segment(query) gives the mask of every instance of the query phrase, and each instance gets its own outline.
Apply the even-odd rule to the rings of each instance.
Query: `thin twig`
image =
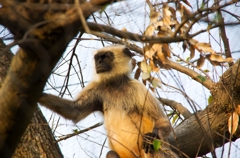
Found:
[[[65,140],[72,137],[77,135],[88,131],[98,127],[104,124],[102,123],[104,122],[100,122],[83,130],[78,131],[67,135],[62,137],[63,138],[57,139],[57,142],[59,142],[63,140]]]

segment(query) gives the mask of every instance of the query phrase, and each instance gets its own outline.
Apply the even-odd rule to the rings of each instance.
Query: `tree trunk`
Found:
[[[22,158],[20,157],[31,158],[39,157],[44,158],[59,158],[63,157],[57,142],[54,137],[50,128],[40,109],[37,109],[34,114],[34,116],[23,135],[17,147],[13,156],[13,158]]]
[[[21,138],[21,139],[13,156],[14,158],[29,157],[33,157],[32,158],[36,157],[51,158],[59,157],[59,158],[63,157],[57,142],[56,141],[48,124],[40,109],[37,109],[34,114],[34,116],[31,121],[26,130]],[[1,51],[0,60],[0,85],[2,85],[4,79],[7,73],[7,71],[10,65],[13,55],[14,54],[10,51],[11,50],[5,51],[6,46],[3,42],[1,38],[0,40],[0,53]]]

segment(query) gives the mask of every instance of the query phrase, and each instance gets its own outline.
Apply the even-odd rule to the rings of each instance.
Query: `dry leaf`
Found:
[[[156,11],[150,11],[150,22],[153,23],[157,22],[158,19],[160,15],[160,13]]]
[[[169,11],[170,11],[174,20],[177,20],[176,15],[176,10],[174,8],[170,7],[169,6]]]
[[[142,82],[146,87],[146,80],[143,80],[142,78]]]
[[[137,69],[134,76],[135,79],[139,79],[141,73],[141,69],[139,68],[137,68]]]
[[[124,27],[123,29],[122,27],[122,31],[128,32],[126,31],[128,30]]]
[[[162,13],[163,11],[163,17],[171,17],[172,13],[170,12],[169,7],[167,3],[163,3],[163,7],[162,7],[163,9]]]
[[[171,24],[171,15],[172,15],[170,11],[169,12],[169,8],[168,5],[164,5],[163,8],[162,13],[163,11],[163,23],[168,26],[172,25]]]
[[[152,71],[157,72],[161,69],[160,68],[154,64],[153,60],[150,60],[149,65],[151,66],[152,70]]]
[[[144,55],[148,60],[150,57],[150,60],[155,53],[152,49],[152,44],[146,44],[143,49],[144,51]]]
[[[165,43],[166,44],[162,44],[162,51],[166,57],[172,58],[171,57],[171,52],[169,48],[169,45]]]
[[[163,63],[161,64],[165,64],[167,59],[164,54],[160,51],[158,51],[157,54],[158,59]]]
[[[240,106],[239,104],[235,110],[240,116]]]
[[[144,55],[145,55],[146,58],[148,58],[152,59],[152,57],[155,53],[156,52],[152,49],[145,51]]]
[[[180,32],[182,34],[186,33],[188,31],[188,27],[185,25],[181,27]]]
[[[162,44],[158,44],[156,43],[152,45],[152,49],[155,51],[153,52],[162,51]]]
[[[149,25],[146,29],[144,33],[144,35],[151,36],[152,36],[155,30],[154,26],[153,25]]]
[[[183,51],[184,53],[186,49],[189,45],[188,42],[185,40],[184,40],[182,45]]]
[[[209,60],[216,62],[222,63],[227,62],[232,62],[233,59],[229,57],[230,58],[223,58],[222,56],[215,54],[211,54],[207,56]]]
[[[137,63],[136,59],[132,58],[131,63],[132,67],[132,71],[134,69]]]
[[[151,67],[144,61],[142,61],[140,65],[141,68],[143,72],[147,72],[147,73],[151,72]]]
[[[197,61],[197,68],[199,69],[203,66],[205,59],[205,57],[200,54],[200,57]]]
[[[150,76],[150,72],[143,72],[142,75],[142,79],[145,80],[149,78]]]
[[[228,130],[231,135],[233,135],[236,131],[239,124],[239,114],[238,116],[237,112],[233,112],[229,118],[228,121]]]
[[[154,93],[155,93],[155,91],[154,87],[150,86],[149,85],[150,90]]]
[[[157,21],[160,15],[160,13],[155,10],[155,9],[149,0],[146,0],[147,5],[148,4],[150,11],[150,16],[149,14],[150,22],[152,22],[153,23]]]
[[[154,88],[159,87],[160,89],[161,85],[161,80],[158,78],[153,77],[151,78],[152,82],[151,83]]]
[[[202,42],[200,42],[196,44],[195,47],[197,50],[198,48],[198,51],[206,53],[211,53],[215,54],[215,51],[212,49],[210,44]]]
[[[186,0],[182,0],[182,2],[183,2],[188,5],[188,6],[192,8],[192,7],[188,1]]]
[[[160,37],[166,36],[165,32],[159,31],[157,35]]]
[[[197,40],[193,39],[189,39],[188,41],[191,45],[195,45],[199,42]]]
[[[189,48],[190,54],[190,59],[192,59],[195,55],[195,49],[191,44]]]
[[[212,65],[215,66],[221,66],[221,63],[209,60]]]
[[[185,6],[180,3],[179,3],[178,7],[178,11],[179,11],[182,17],[187,19],[191,14],[191,13]]]

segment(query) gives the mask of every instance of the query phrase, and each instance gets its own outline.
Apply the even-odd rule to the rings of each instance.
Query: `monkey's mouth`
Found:
[[[96,70],[97,75],[99,73],[107,72],[109,70],[107,68],[97,67]]]

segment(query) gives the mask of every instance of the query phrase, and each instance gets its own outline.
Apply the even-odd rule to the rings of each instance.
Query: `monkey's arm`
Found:
[[[169,134],[171,131],[171,127],[172,129],[170,122],[167,117],[165,118],[158,118],[160,119],[156,120],[155,125],[153,132],[157,134],[158,134],[158,135],[161,139],[165,139]]]
[[[75,123],[83,119],[91,113],[95,111],[102,111],[102,107],[100,102],[90,94],[84,94],[79,96],[77,100],[73,101],[65,99],[49,94],[42,94],[44,95],[40,98],[39,102],[41,105],[46,107],[50,109],[64,117],[64,118],[72,120]],[[93,99],[90,99],[90,96],[92,97],[91,98]]]

